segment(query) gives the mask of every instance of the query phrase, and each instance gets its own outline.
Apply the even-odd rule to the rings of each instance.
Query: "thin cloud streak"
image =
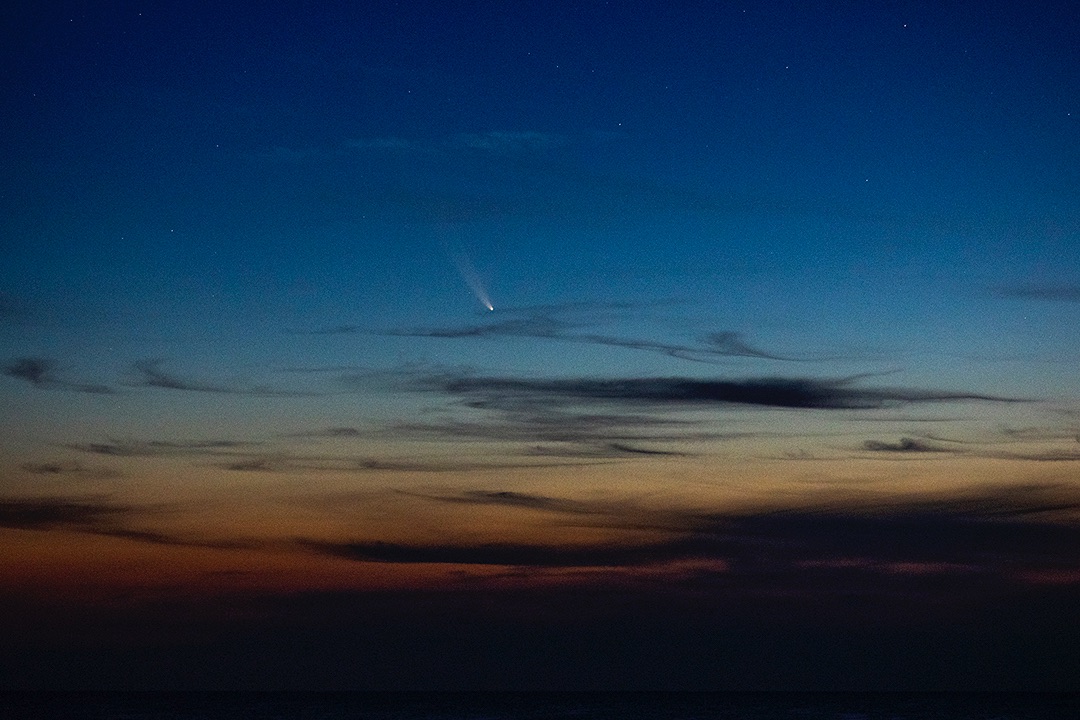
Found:
[[[793,357],[765,351],[746,343],[738,332],[724,331],[707,334],[696,344],[671,343],[639,338],[624,338],[591,332],[584,332],[581,328],[597,323],[597,318],[580,318],[582,313],[630,309],[635,306],[628,303],[599,303],[579,302],[541,306],[501,308],[495,312],[499,319],[493,320],[485,313],[485,322],[454,327],[367,329],[359,325],[342,325],[310,331],[305,334],[324,335],[370,333],[379,335],[436,339],[502,338],[528,338],[611,347],[657,353],[673,358],[698,362],[715,363],[732,358],[744,358],[785,362],[807,362],[839,359],[835,357]],[[460,269],[484,305],[490,309],[490,302],[466,260]],[[572,321],[561,316],[579,316]]]
[[[691,539],[635,546],[587,546],[578,548],[565,546],[543,546],[508,543],[495,543],[470,546],[456,545],[413,545],[383,542],[364,542],[338,543],[311,541],[299,541],[298,546],[313,552],[362,562],[424,564],[445,564],[573,568],[578,567],[619,567],[649,565],[681,558],[693,553],[697,543]]]
[[[318,393],[277,389],[270,387],[259,386],[247,388],[186,380],[160,370],[161,360],[144,360],[135,363],[133,367],[140,374],[141,379],[137,386],[191,392],[230,395],[240,395],[266,397],[305,397],[318,396]]]
[[[863,443],[862,449],[873,452],[898,453],[954,453],[958,451],[954,448],[948,448],[927,442],[926,440],[908,437],[902,437],[898,442],[892,442],[873,440],[868,440]]]
[[[807,362],[831,358],[797,358],[771,353],[755,348],[743,341],[737,332],[718,332],[707,335],[704,342],[698,345],[677,344],[643,339],[628,339],[593,333],[573,332],[578,325],[547,316],[534,316],[523,318],[512,318],[496,322],[451,328],[399,329],[378,332],[387,336],[450,339],[510,337],[530,338],[619,348],[657,353],[678,359],[699,362],[713,363],[732,358],[746,358],[786,362]]]
[[[725,441],[759,437],[767,433],[730,431],[724,432],[701,429],[701,423],[696,421],[638,414],[587,412],[575,412],[555,406],[551,402],[527,398],[485,398],[468,402],[472,409],[488,412],[488,416],[476,421],[453,420],[423,423],[400,423],[389,429],[392,436],[445,441],[475,441],[517,443],[528,447],[522,451],[525,455],[589,458],[626,458],[649,455],[689,455],[694,453],[649,447],[659,443]]]
[[[454,495],[428,495],[416,493],[402,493],[444,503],[471,505],[487,505],[545,511],[567,514],[595,515],[600,514],[610,514],[611,510],[597,504],[514,491],[478,490],[470,490]]]
[[[121,477],[121,472],[108,468],[102,468],[86,467],[76,462],[66,462],[25,463],[20,467],[25,471],[34,475],[58,477],[76,477],[82,479],[107,479]]]
[[[298,456],[284,454],[266,455],[253,455],[229,453],[238,459],[218,464],[224,469],[241,472],[263,472],[267,473],[286,472],[366,473],[379,472],[404,473],[454,473],[522,469],[542,470],[563,467],[577,467],[596,463],[582,462],[524,462],[447,460],[436,458],[426,460],[326,455],[314,455]]]
[[[114,440],[96,443],[72,443],[65,446],[70,449],[86,453],[116,457],[154,457],[184,455],[210,455],[231,454],[239,449],[249,448],[260,443],[227,439],[212,439],[210,440],[175,441],[152,440],[148,441],[131,440],[127,441]]]

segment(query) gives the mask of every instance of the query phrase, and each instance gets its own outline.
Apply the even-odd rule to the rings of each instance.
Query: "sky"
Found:
[[[463,2],[239,2],[23,2],[0,22],[0,239],[0,685],[10,688],[503,689],[1080,689],[1080,48],[1080,7],[1070,2]]]

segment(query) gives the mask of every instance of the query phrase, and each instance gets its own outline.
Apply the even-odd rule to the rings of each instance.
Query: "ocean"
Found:
[[[294,720],[503,720],[520,719],[627,720],[1053,720],[1080,719],[1080,693],[700,693],[668,692],[613,693],[465,692],[382,693],[288,692],[86,692],[76,693],[8,692],[0,694],[0,718],[15,720]]]

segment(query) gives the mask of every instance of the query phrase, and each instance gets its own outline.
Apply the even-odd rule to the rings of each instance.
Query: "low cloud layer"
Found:
[[[510,510],[568,516],[578,525],[626,529],[622,541],[575,545],[548,545],[512,543],[395,543],[372,540],[337,542],[308,540],[298,543],[303,550],[362,562],[556,568],[642,568],[674,563],[709,567],[712,580],[745,589],[762,584],[798,593],[804,583],[815,583],[829,576],[842,585],[872,588],[863,584],[868,578],[885,576],[914,578],[944,576],[982,583],[1080,582],[1080,494],[1069,485],[1006,488],[951,497],[882,501],[876,504],[843,504],[718,513],[635,509],[623,503],[587,502],[509,491],[488,490],[429,497],[434,502],[502,506]]]

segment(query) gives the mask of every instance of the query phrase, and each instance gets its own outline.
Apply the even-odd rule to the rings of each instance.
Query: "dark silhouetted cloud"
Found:
[[[39,387],[53,382],[51,375],[51,364],[43,358],[19,358],[5,366],[4,373],[10,377],[21,379]]]
[[[1073,462],[1080,461],[1080,450],[1068,448],[1070,449],[1050,449],[1041,451],[1025,452],[999,453],[987,454],[988,457],[994,457],[1002,459],[1031,461],[1036,462]]]
[[[723,408],[754,407],[805,410],[856,410],[897,408],[905,405],[969,401],[1017,402],[1013,399],[977,393],[907,388],[861,387],[868,375],[834,379],[796,378],[765,378],[731,379],[682,377],[533,379],[483,376],[453,370],[444,372],[402,372],[403,386],[448,395],[476,413],[476,419],[456,419],[398,424],[392,428],[395,434],[420,438],[498,441],[521,444],[521,454],[589,458],[628,458],[662,454],[683,455],[697,454],[686,443],[711,442],[776,435],[765,431],[723,431],[708,426],[717,420],[701,416],[677,417],[675,413],[710,407]],[[925,440],[894,445],[872,440],[863,449],[884,452],[950,450]],[[619,412],[630,407],[637,412]]]
[[[607,514],[612,512],[612,508],[606,508],[597,503],[591,503],[513,491],[470,490],[456,495],[422,495],[415,493],[405,493],[440,502],[471,505],[492,505],[554,512],[568,514],[581,514],[586,515]]]
[[[863,449],[875,452],[912,453],[954,452],[953,449],[940,446],[922,439],[907,437],[902,437],[899,441],[893,442],[874,440],[868,440],[863,443]]]
[[[114,505],[96,500],[39,498],[7,498],[0,501],[0,527],[29,530],[74,529],[87,531],[114,526],[117,521],[131,515],[131,507]]]
[[[538,400],[587,401],[606,403],[632,403],[657,406],[680,405],[740,405],[803,409],[874,409],[908,404],[973,400],[1005,402],[1013,399],[977,393],[897,388],[858,388],[848,379],[776,378],[726,380],[677,377],[606,379],[587,378],[539,380],[459,375],[429,378],[429,388],[464,397],[499,401],[506,398],[534,398]]]
[[[341,542],[303,540],[298,546],[308,551],[365,562],[439,564],[551,568],[630,568],[691,561],[713,563],[724,570],[707,573],[716,581],[737,585],[760,582],[798,594],[801,583],[817,583],[829,578],[846,583],[869,577],[955,575],[1017,584],[1046,573],[1080,578],[1080,494],[1070,486],[1015,486],[952,497],[883,501],[875,505],[846,503],[828,506],[717,513],[695,513],[666,510],[644,511],[603,502],[591,503],[505,491],[470,491],[454,496],[427,496],[441,502],[502,505],[572,515],[578,525],[597,515],[596,527],[617,528],[620,513],[627,533],[622,541],[556,546],[513,543],[447,543],[411,544],[364,540]],[[649,530],[650,540],[641,540],[641,530]],[[655,534],[663,528],[665,537],[657,541]]]
[[[698,542],[691,540],[676,541],[642,545],[547,546],[501,543],[474,545],[415,545],[381,542],[363,542],[341,543],[309,541],[300,542],[300,546],[314,552],[365,562],[394,563],[414,563],[546,567],[620,567],[646,565],[678,559],[693,553]]]

